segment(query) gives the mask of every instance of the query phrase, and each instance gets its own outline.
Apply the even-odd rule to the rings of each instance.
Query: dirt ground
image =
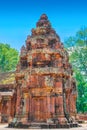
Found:
[[[16,128],[9,128],[7,127],[8,126],[8,124],[0,124],[0,130],[33,130],[33,129],[16,129]],[[69,130],[87,130],[87,123],[84,124],[81,124],[81,127],[77,127],[77,128],[69,128]],[[64,129],[60,129],[60,130],[68,130],[68,128],[67,129],[64,128]],[[43,130],[48,130],[48,129],[43,129]],[[54,130],[54,129],[51,129],[51,130]],[[41,130],[40,128],[39,130]],[[35,130],[35,129],[34,130]],[[36,129],[37,130],[37,129]],[[59,130],[59,129],[58,130]]]

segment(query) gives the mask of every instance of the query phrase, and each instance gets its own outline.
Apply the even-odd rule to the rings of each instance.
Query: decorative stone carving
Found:
[[[64,48],[63,43],[61,43],[60,38],[52,28],[47,16],[44,13],[40,18],[36,25],[36,29],[32,29],[32,35],[27,38],[26,43],[26,47],[23,46],[21,50],[20,57],[19,66],[17,66],[18,71],[16,74],[16,88],[18,93],[17,94],[17,99],[16,103],[17,107],[21,108],[22,112],[24,111],[26,113],[22,113],[21,118],[22,124],[26,120],[28,124],[31,122],[42,122],[49,123],[49,122],[53,124],[59,123],[63,125],[69,123],[69,120],[71,116],[75,117],[76,107],[75,109],[75,104],[76,98],[73,98],[78,94],[74,93],[75,94],[73,96],[73,92],[77,91],[75,90],[76,86],[76,84],[72,78],[72,68],[70,65],[68,58],[68,54]],[[20,115],[16,109],[16,115],[19,119]],[[25,93],[30,94],[27,96],[22,96],[26,94]],[[20,90],[19,88],[19,81],[21,85]],[[21,104],[20,102],[22,102],[22,106]],[[72,107],[73,105],[73,109],[72,111]],[[24,65],[25,69],[23,67]]]

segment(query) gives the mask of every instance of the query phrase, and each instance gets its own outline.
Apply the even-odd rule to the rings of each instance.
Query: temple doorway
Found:
[[[8,112],[7,114],[8,111],[7,100],[3,100],[2,103],[2,108],[1,112],[2,110],[1,114],[2,112],[1,117],[1,122],[4,123],[8,122]]]
[[[42,122],[40,121],[45,121],[46,116],[46,112],[44,111],[46,111],[45,106],[45,102],[44,98],[38,98],[40,97],[36,98],[33,98],[32,100],[32,104],[31,108],[32,112],[30,113],[32,113],[32,117],[33,121]]]

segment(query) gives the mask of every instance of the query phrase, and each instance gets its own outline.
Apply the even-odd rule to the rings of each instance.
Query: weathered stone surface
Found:
[[[71,120],[75,119],[76,113],[76,108],[75,106],[77,93],[76,88],[75,81],[72,77],[72,68],[69,62],[69,58],[68,54],[64,48],[62,42],[61,44],[60,38],[56,33],[53,28],[52,28],[47,16],[44,13],[40,18],[40,19],[37,23],[35,29],[32,29],[32,33],[31,36],[27,36],[26,44],[25,48],[24,45],[21,50],[20,59],[19,63],[17,67],[16,76],[16,84],[17,94],[16,109],[16,113],[17,121],[19,118],[22,123],[27,122],[25,123],[36,122],[43,122],[47,123],[50,121],[51,125],[53,122],[54,124],[58,123],[63,125],[68,123]]]
[[[40,126],[44,128],[44,127],[55,128],[64,127],[69,127],[71,126],[67,123],[73,122],[71,123],[75,123],[76,113],[76,96],[77,98],[76,84],[75,79],[71,76],[73,76],[72,66],[69,62],[69,57],[67,52],[64,48],[63,43],[61,43],[60,38],[56,33],[54,29],[52,28],[47,16],[44,13],[40,18],[36,25],[36,29],[32,29],[32,34],[27,37],[26,44],[25,46],[22,46],[20,53],[20,58],[15,74],[15,80],[14,85],[13,85],[9,87],[8,85],[7,90],[3,91],[4,86],[0,88],[0,123],[3,119],[3,113],[8,116],[9,122],[11,118],[15,117],[13,121],[15,123],[11,124],[11,126],[14,124],[19,127],[21,126],[26,127],[33,123],[35,124],[39,123]]]
[[[15,76],[15,72],[10,72],[6,73],[1,73],[0,76],[0,123],[10,122],[14,116],[15,112],[16,104],[15,100],[16,102],[15,84],[14,86]]]

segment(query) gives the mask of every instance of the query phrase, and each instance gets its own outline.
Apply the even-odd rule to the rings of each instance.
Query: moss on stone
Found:
[[[5,73],[1,73],[0,76],[0,84],[13,84],[15,80],[15,72],[7,72]]]

